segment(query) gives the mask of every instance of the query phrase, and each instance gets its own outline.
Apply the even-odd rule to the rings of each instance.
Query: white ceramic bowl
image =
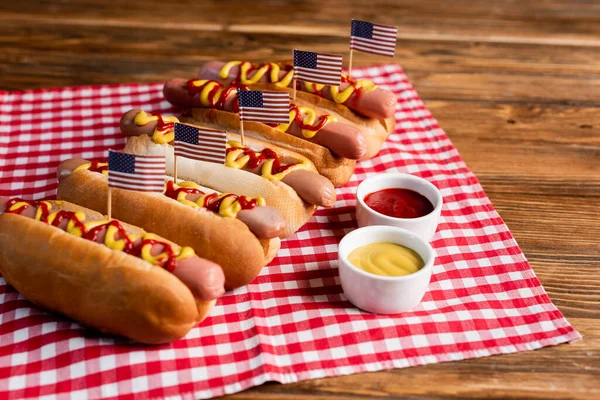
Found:
[[[384,173],[366,179],[358,185],[356,195],[357,199],[356,212],[357,222],[359,227],[375,225],[388,225],[406,229],[415,233],[426,241],[430,241],[434,235],[436,231],[441,213],[443,198],[438,188],[428,181],[419,177],[413,175],[401,173]],[[389,188],[402,188],[412,190],[426,197],[434,206],[434,210],[430,213],[422,217],[416,218],[397,218],[388,216],[380,213],[368,207],[364,201],[365,196],[373,192]]]
[[[355,306],[366,311],[379,314],[393,314],[411,310],[420,303],[428,287],[435,258],[435,252],[429,243],[412,232],[400,228],[388,226],[370,226],[355,230],[345,236],[339,244],[338,262],[341,285],[346,296]],[[348,256],[355,248],[377,242],[390,242],[405,246],[417,252],[422,258],[425,266],[417,272],[405,276],[393,277],[375,275],[364,271],[356,267],[348,261]]]

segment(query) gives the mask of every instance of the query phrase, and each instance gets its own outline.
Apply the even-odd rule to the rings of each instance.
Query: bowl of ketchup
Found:
[[[431,240],[437,228],[443,202],[443,198],[436,186],[424,179],[413,175],[401,173],[384,173],[366,179],[358,186],[356,194],[357,200],[356,211],[358,226],[362,227],[374,225],[383,225],[399,227],[410,231],[427,241]]]

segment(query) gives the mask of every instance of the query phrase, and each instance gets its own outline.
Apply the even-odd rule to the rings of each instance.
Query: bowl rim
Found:
[[[364,227],[358,228],[350,232],[344,236],[338,245],[338,269],[342,268],[342,263],[344,267],[348,267],[366,278],[389,282],[414,280],[421,275],[428,273],[433,267],[436,257],[435,249],[427,242],[413,232],[403,228],[386,225],[370,225]],[[346,238],[369,233],[364,231],[377,230],[391,230],[406,236],[410,236],[423,244],[430,254],[429,260],[425,262],[424,266],[419,271],[402,276],[386,276],[373,274],[362,270],[351,263],[347,258],[341,256],[339,249]],[[395,241],[389,241],[393,243]]]
[[[389,222],[396,221],[406,221],[419,222],[431,217],[440,212],[444,201],[441,191],[432,183],[425,179],[415,175],[397,172],[379,174],[366,178],[358,185],[355,194],[357,202],[365,209],[379,217]],[[432,189],[436,193],[437,201],[433,210],[429,213],[423,216],[415,218],[405,218],[388,216],[377,211],[368,206],[364,201],[364,196],[358,196],[358,192],[361,190],[361,186],[364,186],[365,182],[371,182],[386,179],[395,179],[406,178],[423,183]],[[402,186],[395,185],[388,188],[413,190]]]

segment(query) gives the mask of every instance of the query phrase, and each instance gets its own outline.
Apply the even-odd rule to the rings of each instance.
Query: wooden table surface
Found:
[[[600,398],[600,178],[600,2],[579,0],[461,1],[427,0],[403,1],[283,1],[255,2],[235,1],[121,2],[91,0],[7,1],[0,3],[0,89],[6,90],[88,84],[160,81],[173,76],[192,76],[203,61],[214,59],[245,59],[253,61],[288,58],[293,47],[329,52],[347,52],[350,18],[371,20],[400,26],[396,58],[392,60],[364,54],[355,55],[355,65],[386,62],[400,62],[428,107],[450,137],[508,225],[554,303],[584,337],[580,342],[514,354],[382,372],[307,381],[290,385],[268,384],[234,395],[231,399],[355,399],[391,397],[432,398]]]

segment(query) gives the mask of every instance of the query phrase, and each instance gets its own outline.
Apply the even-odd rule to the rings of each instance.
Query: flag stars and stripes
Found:
[[[110,150],[108,162],[109,172],[108,182],[110,187],[146,192],[162,192],[164,189],[164,184],[166,164],[164,156],[138,156],[114,151]]]
[[[225,164],[226,152],[227,132],[223,130],[192,126],[180,123],[175,123],[175,136],[174,140],[175,150],[175,156],[179,156],[201,161],[211,162],[221,164]]]
[[[395,51],[398,27],[394,26],[376,24],[369,22],[356,20],[352,20],[351,25],[351,34],[350,49],[376,54],[393,57],[395,55]]]
[[[294,50],[294,79],[320,84],[335,86],[339,86],[341,82],[342,63],[343,55],[319,53],[296,50]]]
[[[285,92],[243,90],[239,89],[238,96],[240,111],[240,119],[243,121],[254,121],[269,124],[285,124],[289,123],[290,100],[289,93]]]

